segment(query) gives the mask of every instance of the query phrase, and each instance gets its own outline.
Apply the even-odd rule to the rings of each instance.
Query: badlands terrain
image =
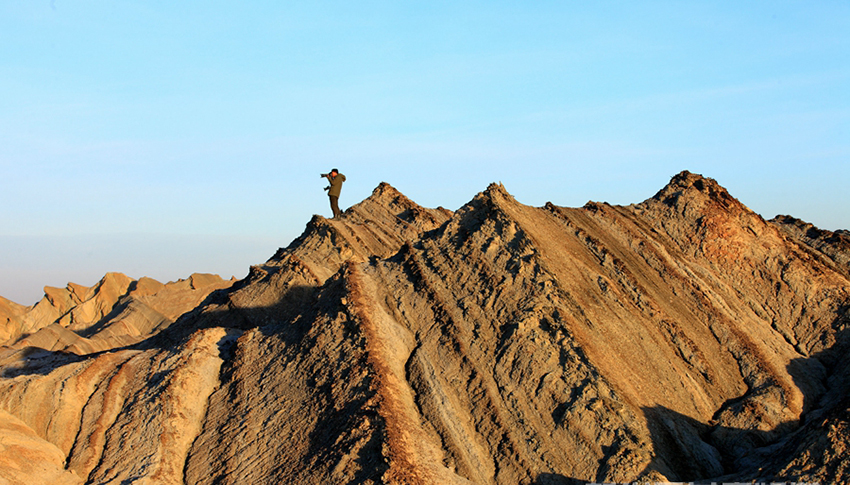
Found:
[[[850,233],[824,231],[787,215],[763,220],[710,178],[682,171],[653,197],[627,207],[592,202],[580,208],[524,206],[496,183],[455,211],[420,207],[385,182],[338,219],[312,218],[302,235],[238,281],[200,274],[168,284],[109,273],[94,287],[45,288],[45,297],[31,308],[0,299],[0,483],[105,484],[147,483],[562,484],[597,482],[850,482],[850,361],[847,357],[850,298]]]

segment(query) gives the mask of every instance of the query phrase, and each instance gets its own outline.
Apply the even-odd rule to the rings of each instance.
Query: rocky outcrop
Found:
[[[45,296],[32,307],[25,307],[0,299],[0,323],[5,320],[6,325],[0,329],[0,336],[5,336],[5,350],[0,350],[0,362],[9,358],[10,350],[15,360],[16,350],[37,348],[83,355],[137,343],[168,327],[180,316],[201,304],[212,292],[228,288],[235,280],[223,280],[218,275],[194,274],[187,279],[164,284],[147,277],[134,280],[120,273],[109,273],[91,288],[71,283],[65,288],[45,287]]]
[[[94,483],[126,483],[143,477],[157,483],[182,483],[187,454],[203,423],[208,397],[219,384],[220,348],[231,336],[223,329],[200,330],[180,348],[164,351],[120,350],[81,360],[68,361],[57,358],[49,363],[36,366],[46,374],[25,373],[0,381],[0,407],[24,423],[43,440],[54,445],[70,473]],[[19,483],[35,483],[46,479],[45,475],[37,474]]]
[[[783,231],[788,237],[816,250],[836,264],[836,269],[846,276],[850,276],[850,234],[847,230],[829,231],[820,229],[811,224],[787,215],[779,215],[770,221]]]
[[[4,483],[47,483],[59,485],[75,485],[83,482],[75,473],[65,470],[65,454],[55,445],[41,438],[36,432],[15,416],[5,411],[0,410],[0,479]]]
[[[651,481],[847,481],[846,450],[850,366],[846,359],[850,281],[840,261],[849,256],[841,244],[820,245],[823,238],[804,238],[752,212],[712,179],[683,171],[651,199],[627,207],[592,202],[581,208],[525,206],[495,183],[456,211],[421,208],[386,183],[336,220],[314,216],[301,236],[232,286],[210,293],[189,312],[176,305],[163,326],[130,302],[105,314],[149,321],[144,339],[92,354],[21,348],[3,362],[0,407],[7,415],[0,440],[27,435],[25,450],[50,456],[44,469],[26,469],[9,479],[55,476],[87,483],[142,481],[176,483],[563,483]],[[123,331],[117,325],[73,326],[76,316],[54,326],[54,332],[106,332],[115,343]],[[70,287],[49,297],[67,315],[80,291]],[[7,321],[20,322],[21,309],[8,304]],[[85,315],[100,315],[102,308],[92,305]]]
[[[5,342],[11,340],[21,333],[21,329],[24,327],[23,319],[29,308],[11,301],[0,296],[0,341]]]

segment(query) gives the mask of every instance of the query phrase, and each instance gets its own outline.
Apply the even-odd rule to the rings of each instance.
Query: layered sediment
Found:
[[[190,283],[194,291],[172,306],[156,284],[108,276],[101,284],[105,304],[90,303],[94,290],[74,287],[51,291],[32,309],[0,300],[8,337],[0,384],[0,442],[12,440],[33,456],[45,456],[43,468],[24,467],[10,451],[0,451],[0,477],[23,484],[23,478],[58,477],[68,483],[117,483],[136,480],[169,483],[564,483],[654,481],[847,481],[846,450],[850,368],[846,361],[850,256],[843,233],[826,233],[787,217],[766,221],[709,178],[683,171],[653,197],[626,207],[594,202],[580,208],[526,206],[495,183],[456,211],[422,208],[385,183],[338,219],[312,218],[301,236],[236,282]]]

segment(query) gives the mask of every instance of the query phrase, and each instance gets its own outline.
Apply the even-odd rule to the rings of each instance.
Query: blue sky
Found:
[[[590,200],[629,205],[647,199],[684,168],[714,178],[746,205],[766,218],[787,213],[831,230],[850,227],[850,3],[845,1],[657,2],[304,2],[18,1],[0,1],[0,255],[0,295],[29,306],[41,297],[43,286],[93,285],[107,270],[171,281],[202,271],[240,278],[300,234],[312,214],[331,214],[319,174],[337,166],[347,177],[340,202],[343,209],[367,197],[382,180],[390,183],[423,206],[457,209],[492,182],[501,182],[521,203],[579,206]]]

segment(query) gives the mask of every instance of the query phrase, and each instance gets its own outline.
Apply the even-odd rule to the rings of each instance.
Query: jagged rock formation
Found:
[[[8,349],[0,354],[0,363],[9,349],[39,348],[83,355],[137,343],[167,327],[181,315],[197,307],[211,292],[228,288],[235,280],[226,281],[214,274],[193,274],[187,279],[163,284],[147,276],[135,281],[122,273],[108,273],[92,288],[70,283],[65,288],[45,287],[45,296],[31,308],[0,298],[0,324],[0,343]]]
[[[22,477],[61,477],[72,483],[120,483],[142,479],[155,483],[572,483],[645,480],[718,480],[847,481],[848,395],[847,329],[850,286],[845,262],[850,255],[840,241],[790,229],[788,222],[762,220],[711,179],[683,171],[651,199],[626,207],[591,202],[582,208],[530,207],[517,202],[501,185],[493,185],[457,211],[421,208],[385,183],[338,219],[312,218],[303,235],[230,287],[216,292],[174,321],[152,327],[144,341],[85,355],[22,349],[4,364],[0,392],[0,441],[18,439],[29,453],[51,456],[40,469],[25,468],[9,451],[0,450],[0,477],[23,482]],[[0,301],[10,326],[19,325],[22,308]]]
[[[850,233],[846,230],[839,230],[834,232],[820,229],[811,224],[787,215],[780,215],[769,221],[776,225],[791,238],[803,244],[816,250],[826,256],[838,265],[837,270],[842,272],[850,278]]]

